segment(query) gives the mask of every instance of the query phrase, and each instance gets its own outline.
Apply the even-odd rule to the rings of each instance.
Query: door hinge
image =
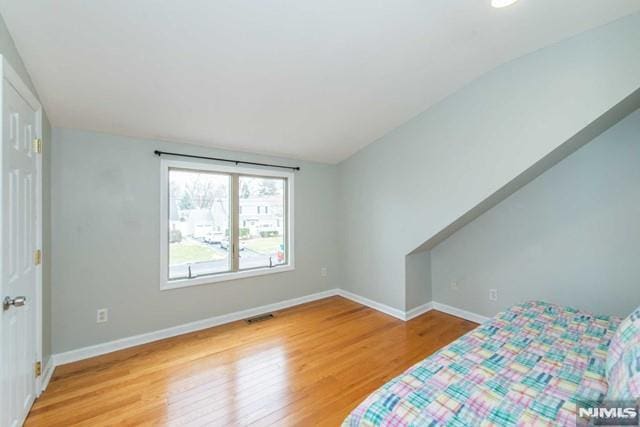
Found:
[[[43,148],[43,144],[42,139],[38,138],[37,138],[33,140],[33,151],[36,153],[40,153],[41,155]]]
[[[39,249],[35,251],[34,256],[34,265],[37,266],[41,264],[42,258],[42,253],[40,249]]]
[[[34,366],[35,376],[37,377],[41,376],[42,370],[42,366],[40,361],[36,361]]]

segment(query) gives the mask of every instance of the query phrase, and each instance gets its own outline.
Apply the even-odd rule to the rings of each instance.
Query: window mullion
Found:
[[[239,238],[239,174],[231,174],[232,184],[231,186],[232,190],[232,210],[231,208],[232,213],[230,238],[232,243],[231,248],[231,268],[233,272],[239,271],[239,252],[240,254]]]

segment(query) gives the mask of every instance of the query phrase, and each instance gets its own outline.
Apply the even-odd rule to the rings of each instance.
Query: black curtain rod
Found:
[[[245,164],[249,165],[271,167],[275,168],[290,169],[298,172],[301,168],[299,167],[278,165],[262,163],[226,159],[185,154],[177,153],[167,152],[156,150],[154,152],[157,156],[166,155],[184,157],[202,159],[233,163],[237,164]]]

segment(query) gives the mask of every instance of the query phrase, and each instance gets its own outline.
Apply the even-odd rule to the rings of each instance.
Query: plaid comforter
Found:
[[[366,426],[449,426],[576,425],[577,404],[603,400],[607,392],[605,373],[606,354],[612,337],[620,322],[619,317],[599,316],[569,308],[538,302],[527,302],[500,313],[490,320],[411,368],[376,391],[351,413],[343,423],[343,427]]]

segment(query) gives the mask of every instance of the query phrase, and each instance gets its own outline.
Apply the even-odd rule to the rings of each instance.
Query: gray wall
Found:
[[[51,261],[50,255],[51,243],[51,212],[50,205],[51,143],[51,128],[45,112],[43,118],[43,139],[45,148],[43,154],[43,278],[43,357],[45,365],[51,354]],[[37,97],[37,92],[26,69],[3,20],[0,15],[0,53],[10,64]]]
[[[409,310],[418,306],[422,303],[432,301],[432,294],[431,252],[429,251],[422,251],[407,255],[405,262],[406,292],[406,299],[412,303],[405,307]]]
[[[600,313],[626,315],[640,304],[640,183],[640,110],[589,143],[443,242],[432,250],[432,273],[434,300],[487,316],[493,315],[500,309],[525,300],[536,299],[567,305]],[[490,302],[487,296],[490,288],[498,288],[499,302]],[[459,291],[451,290],[451,282],[457,282]]]
[[[190,145],[144,140],[136,140],[104,134],[60,129],[54,130],[53,176],[53,278],[55,285],[53,300],[53,349],[56,353],[262,305],[302,296],[341,286],[337,255],[336,196],[336,166],[269,158],[209,149]],[[156,149],[204,155],[301,165],[302,170],[295,175],[295,271],[167,291],[159,291],[160,162],[152,151]],[[109,323],[95,324],[96,310],[103,307],[111,309]],[[320,268],[328,267],[328,277],[321,277]]]
[[[406,255],[520,175],[640,87],[640,15],[636,14],[525,56],[495,69],[364,149],[339,165],[342,213],[340,222],[345,276],[343,282],[348,290],[399,309],[408,309],[424,303],[427,293],[417,295],[407,290]]]

